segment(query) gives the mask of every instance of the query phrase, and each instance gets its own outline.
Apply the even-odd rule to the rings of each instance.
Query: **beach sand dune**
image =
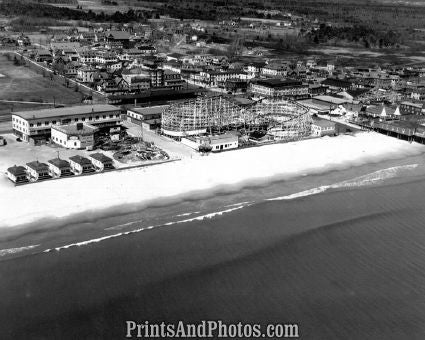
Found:
[[[364,132],[354,135],[343,135],[336,137],[327,137],[283,144],[277,144],[228,152],[156,166],[105,173],[94,176],[78,177],[14,187],[8,183],[1,185],[0,205],[2,209],[2,217],[0,223],[1,227],[10,227],[29,223],[47,218],[60,218],[85,212],[93,212],[131,204],[145,204],[162,199],[176,197],[189,198],[193,192],[212,190],[219,187],[236,189],[252,183],[266,183],[271,181],[289,179],[294,177],[345,169],[369,163],[377,163],[383,160],[401,158],[425,153],[425,146],[415,143],[410,143],[381,135],[376,133]]]

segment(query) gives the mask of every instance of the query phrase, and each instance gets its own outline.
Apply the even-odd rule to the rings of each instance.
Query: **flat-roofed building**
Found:
[[[212,147],[212,151],[214,152],[232,149],[238,148],[238,138],[236,135],[230,134],[222,134],[224,135],[212,136],[208,137],[208,145]]]
[[[94,126],[102,130],[109,130],[113,128],[121,127],[121,111],[118,107],[106,104],[99,104],[97,105],[84,105],[68,107],[36,110],[15,112],[12,115],[12,124],[13,132],[16,136],[21,138],[26,141],[35,140],[45,140],[51,137],[51,128],[63,125],[67,125],[73,123],[84,122]]]
[[[79,155],[75,155],[70,157],[69,158],[71,169],[74,173],[79,174],[91,172],[95,171],[92,162],[87,158]]]
[[[305,86],[301,81],[285,79],[287,80],[277,79],[268,79],[266,80],[257,80],[252,82],[250,86],[250,90],[252,94],[261,96],[270,97],[295,97],[308,96],[309,88],[306,84]]]
[[[198,151],[200,151],[202,147],[208,147],[212,152],[216,152],[238,148],[238,136],[229,133],[225,134],[212,136],[201,136],[203,137],[195,136],[182,138],[181,141],[184,144]]]
[[[7,169],[7,176],[12,182],[17,183],[21,183],[28,182],[26,168],[22,166],[18,166],[14,165],[14,166]]]
[[[170,105],[157,105],[159,106],[143,107],[135,107],[127,110],[127,120],[142,126],[145,129],[150,130],[158,128],[161,126],[161,120],[163,111],[167,109]]]
[[[331,136],[335,135],[336,131],[336,124],[333,122],[328,120],[322,119],[314,119],[311,125],[312,135],[319,137],[326,136],[326,135]]]
[[[57,126],[52,126],[51,135],[51,139],[54,143],[62,146],[66,148],[77,149],[92,148],[95,142],[94,135],[98,130],[97,128],[89,124],[83,123],[76,123],[74,124],[65,125]]]
[[[73,175],[70,164],[68,161],[59,158],[55,158],[48,161],[48,165],[51,173],[55,175],[56,177],[60,177]]]

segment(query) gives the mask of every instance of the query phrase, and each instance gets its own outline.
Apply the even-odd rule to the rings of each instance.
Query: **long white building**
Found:
[[[51,127],[79,123],[87,123],[103,130],[107,130],[114,129],[121,126],[121,109],[115,106],[104,104],[97,105],[84,105],[69,107],[37,110],[16,112],[12,113],[12,121],[13,133],[25,141],[35,140],[45,140],[51,138]]]

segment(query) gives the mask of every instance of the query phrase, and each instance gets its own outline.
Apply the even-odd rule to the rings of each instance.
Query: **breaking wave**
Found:
[[[397,166],[384,169],[380,170],[361,176],[348,180],[336,183],[331,185],[327,185],[314,188],[300,192],[288,195],[274,198],[267,199],[267,201],[286,200],[290,200],[298,198],[303,197],[314,195],[325,192],[329,189],[333,189],[353,187],[358,187],[375,184],[382,181],[392,178],[396,177],[401,171],[407,170],[411,170],[419,166],[417,164],[411,164],[409,165]]]
[[[184,213],[176,215],[176,217],[180,217],[189,216],[195,214],[200,213],[200,211],[196,211],[192,212]]]
[[[168,222],[163,224],[144,227],[129,231],[125,232],[122,232],[93,239],[74,243],[54,248],[50,248],[43,251],[45,253],[67,249],[73,247],[78,247],[100,242],[109,239],[116,238],[122,236],[141,232],[146,230],[150,230],[156,228],[168,226],[176,224],[186,223],[194,221],[201,221],[205,219],[211,219],[217,216],[220,216],[226,213],[241,209],[245,207],[244,205],[239,205],[239,206],[232,208],[224,210],[218,211],[195,217],[187,219]],[[134,224],[139,222],[135,222],[127,223],[119,226]],[[115,228],[112,227],[108,229]]]
[[[33,249],[39,246],[39,244],[35,245],[33,245],[21,247],[4,249],[0,250],[0,257],[2,256],[14,254],[22,252],[28,250]]]

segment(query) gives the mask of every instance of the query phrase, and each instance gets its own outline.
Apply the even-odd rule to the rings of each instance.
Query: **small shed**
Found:
[[[30,177],[36,180],[41,180],[49,178],[51,178],[49,171],[49,166],[45,163],[39,162],[38,160],[32,162],[26,163],[26,168]]]
[[[78,174],[92,172],[94,171],[93,165],[91,161],[87,158],[79,155],[76,155],[69,158],[71,169],[71,170]]]
[[[50,171],[58,177],[67,176],[72,175],[71,167],[69,162],[65,160],[58,158],[54,158],[56,159],[49,160],[48,163]]]
[[[112,169],[114,168],[113,164],[113,160],[102,153],[94,153],[89,156],[93,164],[97,169],[101,170],[105,170]]]
[[[14,166],[7,169],[7,175],[10,180],[15,183],[21,183],[28,182],[26,168],[23,166],[18,166],[14,165]]]

